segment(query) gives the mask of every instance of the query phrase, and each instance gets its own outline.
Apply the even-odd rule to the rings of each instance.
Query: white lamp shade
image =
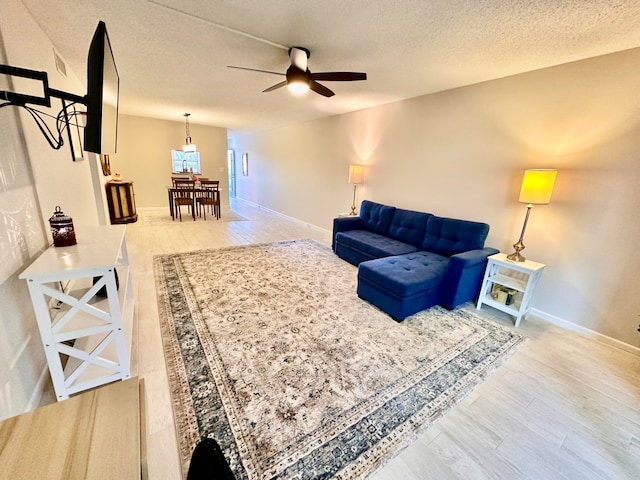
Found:
[[[553,169],[531,169],[525,171],[523,179],[519,198],[519,202],[529,204],[549,204],[553,190],[557,174],[557,170]]]
[[[363,184],[363,179],[364,167],[361,165],[355,165],[353,164],[349,166],[349,171],[348,184]]]

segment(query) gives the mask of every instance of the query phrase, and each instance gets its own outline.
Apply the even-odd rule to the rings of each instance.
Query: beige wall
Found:
[[[347,184],[348,163],[366,164],[365,183],[358,191],[358,197],[447,216],[488,222],[492,226],[487,243],[508,253],[519,235],[526,209],[517,200],[523,171],[527,168],[559,168],[559,174],[551,204],[533,209],[525,238],[527,258],[548,264],[533,303],[539,315],[558,323],[568,322],[638,347],[640,257],[636,250],[640,229],[638,210],[640,206],[640,96],[637,89],[640,76],[640,48],[347,114],[254,134],[232,134],[237,159],[249,152],[250,176],[238,175],[237,196],[329,230],[335,214],[349,210],[353,188]]]
[[[171,183],[171,149],[181,149],[185,139],[185,121],[169,121],[119,114],[118,151],[110,160],[112,173],[119,171],[125,180],[133,181],[137,207],[155,207],[167,205],[166,186]],[[227,162],[227,130],[223,128],[203,126],[190,122],[190,131],[192,139],[201,155],[201,167],[203,175],[213,180],[219,180],[222,189],[221,202],[228,203]]]

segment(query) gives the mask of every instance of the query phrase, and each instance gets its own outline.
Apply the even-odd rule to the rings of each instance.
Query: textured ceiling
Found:
[[[91,37],[99,19],[106,22],[121,81],[121,113],[182,121],[184,112],[191,112],[191,122],[235,129],[264,129],[346,112],[640,46],[640,1],[632,0],[306,0],[21,0],[75,73],[84,77],[86,70],[86,56]],[[232,65],[283,72],[289,67],[288,46],[302,46],[311,50],[310,71],[361,71],[369,74],[366,82],[325,82],[337,95],[327,99],[311,92],[301,97],[291,95],[285,87],[266,94],[260,91],[284,79],[274,75],[225,68]]]

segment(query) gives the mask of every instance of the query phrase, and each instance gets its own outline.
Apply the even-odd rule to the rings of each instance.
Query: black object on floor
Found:
[[[96,296],[103,298],[107,298],[107,290],[106,285],[102,287],[96,292]],[[116,288],[119,289],[119,280],[117,272],[117,271],[114,267],[114,274],[115,278]],[[93,285],[95,285],[102,277],[98,276],[97,277],[93,277]]]
[[[186,480],[235,480],[234,474],[227,463],[223,453],[216,441],[210,438],[204,438],[195,446],[192,456]]]

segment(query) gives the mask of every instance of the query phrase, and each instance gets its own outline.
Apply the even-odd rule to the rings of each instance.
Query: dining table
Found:
[[[207,196],[213,194],[218,207],[215,211],[214,209],[216,218],[219,219],[221,215],[219,206],[220,204],[220,193],[219,189],[204,188],[196,184],[193,200],[191,207],[192,215],[194,220],[196,219],[195,210],[197,203],[197,197]],[[184,192],[184,189],[171,186],[167,186],[169,208],[172,220],[175,220],[176,214],[174,203],[175,199],[179,192]]]

